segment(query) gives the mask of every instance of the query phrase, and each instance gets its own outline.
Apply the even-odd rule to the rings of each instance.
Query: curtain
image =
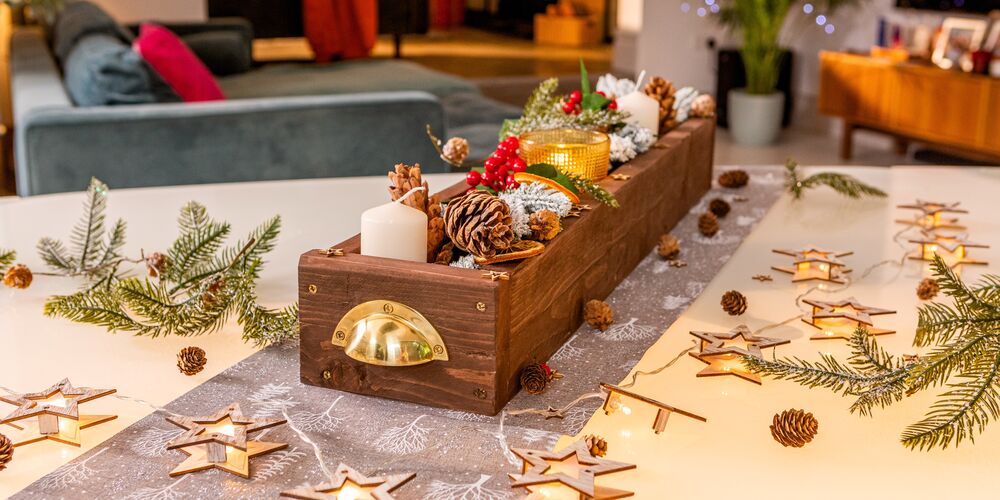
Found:
[[[339,59],[363,58],[369,56],[377,37],[377,0],[303,0],[303,17],[305,34],[318,62],[323,63]]]

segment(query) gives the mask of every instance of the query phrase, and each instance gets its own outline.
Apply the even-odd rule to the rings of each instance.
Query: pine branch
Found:
[[[230,224],[212,221],[208,216],[205,207],[195,202],[190,202],[182,208],[178,221],[181,233],[167,252],[171,265],[161,276],[162,280],[176,284],[171,293],[185,289],[202,277],[204,267],[210,265],[215,254],[222,246],[230,231]]]
[[[75,259],[67,255],[64,244],[60,241],[49,238],[42,238],[37,245],[37,249],[43,261],[51,268],[62,274],[69,275],[73,275],[78,267]]]
[[[104,251],[104,243],[103,238],[106,205],[108,188],[105,184],[93,177],[87,191],[87,195],[84,205],[84,215],[73,229],[71,235],[71,244],[77,256],[77,273],[83,273],[95,263]]]
[[[848,198],[859,199],[866,196],[882,198],[888,196],[885,192],[873,186],[864,183],[854,177],[849,175],[830,172],[821,172],[803,179],[798,175],[798,163],[790,159],[786,163],[786,187],[795,199],[800,199],[806,190],[825,185]]]
[[[580,190],[588,193],[598,201],[613,208],[621,208],[618,200],[609,192],[595,183],[576,174],[563,172],[572,182],[575,187]]]
[[[7,268],[15,262],[16,258],[16,252],[12,250],[8,250],[0,249],[0,273],[5,272]]]
[[[150,334],[155,331],[155,327],[137,322],[122,308],[122,302],[115,289],[107,287],[94,287],[71,295],[50,297],[44,305],[44,314],[49,317],[61,317],[76,322],[96,325],[102,327],[111,332],[126,331],[135,333],[139,335]]]

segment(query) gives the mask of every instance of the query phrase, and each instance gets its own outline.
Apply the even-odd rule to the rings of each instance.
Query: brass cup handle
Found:
[[[416,310],[404,304],[386,300],[377,300],[359,304],[346,313],[337,325],[332,338],[333,345],[344,347],[346,354],[353,359],[369,364],[381,366],[415,366],[437,360],[448,361],[448,353],[444,342],[439,333],[423,315]]]

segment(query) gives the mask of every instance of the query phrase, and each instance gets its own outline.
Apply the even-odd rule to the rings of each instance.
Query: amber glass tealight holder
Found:
[[[540,163],[550,164],[565,172],[575,174],[590,180],[599,180],[608,175],[610,160],[610,140],[607,134],[594,131],[571,129],[554,129],[528,132],[519,136],[520,153],[528,165]]]

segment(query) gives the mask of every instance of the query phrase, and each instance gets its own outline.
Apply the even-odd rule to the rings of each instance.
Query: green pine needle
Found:
[[[830,172],[821,172],[802,179],[799,175],[798,163],[790,159],[786,163],[786,187],[795,199],[800,199],[806,190],[820,186],[827,186],[844,196],[854,199],[859,199],[865,196],[883,198],[887,196],[885,192],[873,186],[864,183],[854,177],[849,175]]]
[[[0,273],[5,272],[7,268],[15,262],[16,258],[16,251],[11,250],[0,249]]]
[[[602,187],[592,181],[573,173],[563,172],[571,181],[576,188],[589,194],[598,201],[613,208],[621,208],[618,200],[609,192]]]

